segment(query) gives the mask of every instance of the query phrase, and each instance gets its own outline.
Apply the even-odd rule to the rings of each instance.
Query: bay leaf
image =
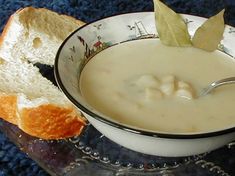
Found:
[[[192,42],[193,46],[210,52],[216,50],[221,40],[222,40],[225,26],[224,21],[224,16],[223,18],[224,13],[224,9],[216,15],[210,18],[203,23],[196,31],[192,39]]]
[[[180,15],[176,13],[159,0],[154,0],[154,6],[156,25],[157,31],[160,39],[163,44],[171,46],[191,46],[191,42],[189,32],[188,34],[187,26],[184,21]]]

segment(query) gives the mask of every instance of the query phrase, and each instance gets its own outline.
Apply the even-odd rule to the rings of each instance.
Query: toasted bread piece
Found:
[[[26,59],[32,63],[38,62],[43,64],[52,65],[54,64],[55,55],[59,47],[65,38],[76,29],[83,25],[85,23],[72,17],[64,15],[59,15],[58,13],[42,8],[27,7],[17,11],[11,16],[6,25],[1,36],[0,41],[0,56],[1,56],[8,61],[18,59],[24,60]]]

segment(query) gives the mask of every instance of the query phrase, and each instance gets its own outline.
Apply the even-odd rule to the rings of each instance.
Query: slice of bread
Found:
[[[11,16],[6,25],[1,36],[0,41],[0,55],[5,59],[9,61],[11,60],[18,59],[24,60],[25,59],[33,63],[39,62],[40,63],[49,65],[53,65],[56,52],[64,39],[72,32],[84,24],[83,22],[75,19],[69,16],[64,15],[60,15],[52,11],[42,8],[37,9],[32,7],[27,7],[17,11]]]
[[[38,69],[31,64],[23,62],[12,62],[2,61],[0,65],[0,113],[0,117],[16,125],[25,132],[31,135],[45,139],[59,139],[79,135],[85,124],[85,120],[81,116],[81,115],[65,97],[62,92],[49,81],[40,74]]]
[[[48,80],[41,75],[38,68],[33,65],[32,63],[37,62],[52,65],[54,62],[54,57],[59,46],[65,37],[76,28],[84,23],[67,16],[59,15],[54,12],[44,9],[37,9],[29,7],[18,11],[12,15],[2,33],[0,45],[0,117],[11,123],[16,125],[25,132],[31,135],[44,139],[58,139],[70,137],[80,134],[86,123],[85,119],[82,118],[80,113],[64,95],[61,91]],[[60,27],[65,25],[65,30]],[[37,41],[39,37],[39,47]],[[52,22],[56,20],[60,22]]]

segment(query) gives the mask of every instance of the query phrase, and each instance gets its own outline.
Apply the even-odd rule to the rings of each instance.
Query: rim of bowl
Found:
[[[97,120],[116,128],[126,131],[131,132],[136,134],[140,134],[146,136],[163,138],[174,139],[192,139],[203,138],[214,137],[227,134],[233,132],[235,132],[235,124],[234,127],[227,128],[215,131],[210,131],[203,133],[178,133],[156,132],[132,127],[106,119],[106,118],[96,114],[81,104],[69,93],[64,85],[61,80],[59,72],[58,65],[60,54],[64,46],[69,39],[78,31],[95,22],[100,21],[105,19],[123,15],[139,13],[155,13],[151,11],[142,11],[140,12],[130,12],[112,15],[96,20],[90,22],[80,27],[73,32],[63,41],[58,50],[56,54],[54,65],[54,72],[56,81],[58,85],[62,91],[71,102],[78,107],[78,108]],[[185,15],[193,16],[206,19],[205,17],[197,16],[196,15],[184,14]]]

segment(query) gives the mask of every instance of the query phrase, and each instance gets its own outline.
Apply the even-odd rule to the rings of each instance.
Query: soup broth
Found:
[[[235,76],[235,61],[229,56],[219,51],[212,52],[208,52],[191,47],[169,47],[164,45],[157,39],[144,39],[123,43],[106,49],[93,57],[83,69],[80,79],[80,87],[82,94],[89,104],[97,110],[115,121],[132,127],[159,132],[184,133],[197,133],[213,131],[231,127],[235,125],[235,85],[222,86],[214,91],[209,95],[198,98],[200,91],[212,82],[223,78]]]

